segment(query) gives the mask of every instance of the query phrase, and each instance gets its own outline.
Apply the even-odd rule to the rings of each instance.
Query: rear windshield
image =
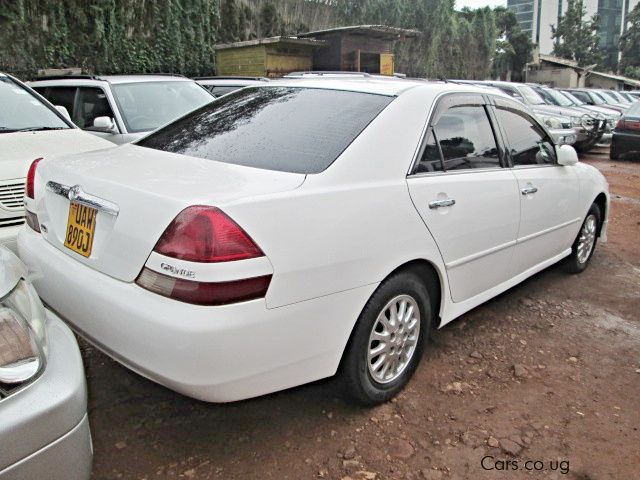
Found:
[[[394,97],[373,94],[323,89],[284,87],[251,87],[232,93],[181,118],[137,142],[140,146],[228,163],[279,171],[308,174],[318,173],[329,167],[337,158],[380,112],[392,101]]]

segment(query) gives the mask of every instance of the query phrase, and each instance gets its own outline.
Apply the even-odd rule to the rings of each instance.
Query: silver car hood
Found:
[[[560,116],[568,117],[577,116],[581,116],[586,113],[571,107],[564,107],[552,105],[532,105],[531,107],[534,112],[544,114]]]

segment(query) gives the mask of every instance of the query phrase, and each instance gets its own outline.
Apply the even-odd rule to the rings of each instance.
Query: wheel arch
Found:
[[[387,275],[385,279],[404,271],[409,271],[414,272],[422,279],[429,293],[431,302],[431,307],[433,314],[432,323],[432,327],[437,328],[440,323],[440,314],[442,305],[442,301],[444,289],[444,279],[439,270],[433,263],[425,259],[416,259],[407,262],[399,266]]]
[[[604,192],[600,192],[596,197],[593,202],[599,207],[601,213],[601,217],[600,222],[598,226],[598,235],[600,235],[604,223],[608,217],[608,203],[607,198]]]
[[[414,272],[422,279],[429,293],[433,315],[431,327],[436,328],[440,327],[441,318],[440,314],[442,310],[442,299],[444,295],[445,282],[444,275],[433,262],[422,258],[407,261],[389,272],[380,283],[381,284],[387,279],[394,275],[403,272]],[[341,355],[338,370],[339,372],[343,366],[343,361],[351,343],[357,325],[360,318],[360,314],[353,325],[347,341]],[[365,308],[366,302],[362,307],[361,312]]]

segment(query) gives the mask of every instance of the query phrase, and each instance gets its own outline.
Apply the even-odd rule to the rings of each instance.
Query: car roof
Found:
[[[277,86],[285,86],[311,88],[318,88],[349,91],[368,93],[391,96],[398,96],[407,91],[418,88],[431,90],[435,93],[462,92],[488,93],[486,88],[469,85],[461,85],[444,81],[430,81],[418,79],[405,79],[393,77],[384,78],[380,76],[360,77],[348,77],[333,76],[329,77],[314,77],[286,78],[275,80],[265,84],[262,88]]]

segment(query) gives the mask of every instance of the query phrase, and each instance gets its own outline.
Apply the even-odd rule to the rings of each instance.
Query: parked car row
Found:
[[[455,81],[459,83],[472,84],[488,88],[498,89],[513,98],[529,106],[544,123],[551,129],[554,136],[558,141],[571,144],[580,152],[586,152],[599,143],[611,141],[613,132],[622,115],[637,101],[636,97],[619,92],[593,89],[557,89],[542,85],[495,81]]]
[[[46,96],[67,88],[69,117],[95,127],[111,119],[120,135],[143,135],[131,124],[151,133],[118,146],[82,131],[35,90],[6,75],[0,76],[0,100],[11,98],[13,109],[0,124],[16,153],[15,181],[27,176],[15,212],[27,217],[17,236],[19,258],[0,248],[0,442],[20,428],[34,429],[26,443],[0,453],[0,480],[20,478],[87,479],[92,455],[86,412],[86,389],[77,347],[61,319],[99,349],[137,373],[183,394],[206,401],[227,402],[261,395],[339,374],[351,399],[369,406],[389,400],[407,384],[419,364],[430,332],[560,260],[571,274],[587,269],[598,239],[606,240],[610,197],[605,179],[595,168],[579,162],[570,140],[591,141],[587,111],[535,103],[540,94],[531,86],[516,88],[517,97],[498,87],[335,73],[262,81],[215,98],[201,86],[180,77],[130,77],[80,79],[48,80],[31,84]],[[42,462],[34,451],[76,459],[42,473]],[[51,143],[66,143],[56,135],[76,135],[66,149],[54,150]],[[102,105],[86,103],[84,88],[93,88]],[[52,135],[48,141],[36,142],[38,132]],[[56,387],[68,403],[56,404]],[[172,101],[185,99],[182,112]]]

